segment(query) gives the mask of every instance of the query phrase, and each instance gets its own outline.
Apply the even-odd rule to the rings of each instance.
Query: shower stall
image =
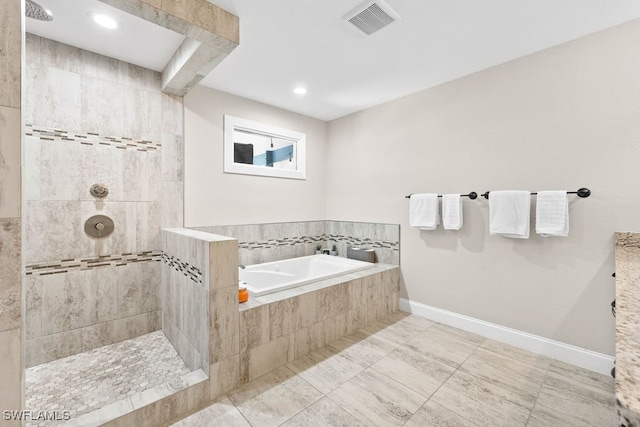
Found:
[[[170,387],[184,387],[185,376],[201,367],[197,362],[183,361],[163,332],[161,279],[161,227],[182,227],[182,99],[161,92],[160,73],[27,33],[26,42],[25,90],[23,166],[24,254],[26,309],[24,314],[25,334],[25,408],[57,412],[76,418],[166,383]]]

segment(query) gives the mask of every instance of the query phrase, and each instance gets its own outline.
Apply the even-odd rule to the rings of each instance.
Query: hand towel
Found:
[[[540,191],[537,196],[536,213],[536,232],[543,236],[559,236],[564,237],[568,236],[569,230],[569,212],[567,191]]]
[[[459,194],[443,194],[442,199],[442,221],[444,229],[451,230],[460,230],[463,224],[463,215],[461,195]]]
[[[412,194],[410,198],[410,226],[414,227],[418,227],[422,230],[434,230],[440,222],[438,198],[436,193],[426,193],[424,194]]]
[[[525,239],[529,239],[531,193],[528,191],[491,191],[489,195],[490,225],[490,235],[501,235],[505,237]]]

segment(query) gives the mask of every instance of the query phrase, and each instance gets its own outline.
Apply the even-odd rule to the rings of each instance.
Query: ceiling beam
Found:
[[[185,36],[185,40],[178,48],[162,72],[162,90],[173,95],[183,96],[239,45],[239,18],[223,9],[204,0],[99,0],[102,2]]]

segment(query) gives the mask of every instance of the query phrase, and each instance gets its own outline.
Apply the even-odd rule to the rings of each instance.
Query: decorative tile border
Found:
[[[197,268],[173,256],[166,254],[161,251],[145,251],[138,253],[126,253],[118,255],[106,255],[94,257],[87,257],[40,263],[27,264],[25,267],[26,275],[31,275],[35,276],[65,273],[76,270],[88,270],[103,267],[115,267],[122,266],[133,263],[151,261],[158,262],[162,261],[170,267],[186,276],[196,283],[202,283],[202,272]]]
[[[36,125],[26,124],[25,131],[26,136],[38,137],[44,141],[75,142],[83,145],[94,146],[99,146],[141,151],[155,151],[161,149],[161,144],[143,140],[138,140],[125,137],[121,137],[101,136],[95,133],[81,133],[65,131],[54,128]]]
[[[247,249],[251,250],[256,249],[267,249],[282,246],[290,246],[304,244],[323,242],[327,239],[325,235],[321,235],[312,237],[311,236],[291,237],[280,239],[272,239],[255,242],[238,242],[238,249]]]
[[[202,273],[200,269],[174,256],[158,251],[145,251],[137,253],[126,253],[115,255],[105,255],[94,257],[86,257],[47,262],[27,264],[25,268],[26,274],[35,276],[65,273],[76,270],[88,270],[103,267],[116,267],[138,262],[153,261],[161,261],[198,284],[202,284]],[[306,236],[277,239],[255,242],[239,242],[238,247],[245,250],[264,249],[305,244],[314,244],[329,241],[341,242],[356,246],[364,246],[372,248],[379,248],[399,251],[399,242],[380,241],[367,238],[363,239],[333,234],[327,235],[323,234],[314,237]]]
[[[395,251],[399,251],[399,241],[394,242],[388,241],[374,240],[367,238],[358,238],[349,236],[339,235],[335,235],[331,234],[327,236],[327,240],[334,241],[342,242],[353,245],[360,246],[366,246],[372,248],[376,248],[391,249]]]
[[[200,269],[185,262],[174,256],[162,253],[162,261],[170,267],[179,272],[193,281],[198,284],[202,284],[202,273]]]
[[[251,250],[258,249],[268,249],[283,246],[292,246],[302,244],[310,244],[329,241],[343,242],[349,244],[374,248],[379,248],[390,249],[395,251],[399,251],[399,242],[395,242],[375,240],[367,238],[357,238],[343,235],[325,234],[311,237],[312,236],[291,237],[280,239],[273,239],[255,242],[238,242],[238,248]]]
[[[111,266],[114,267],[140,262],[152,261],[159,262],[162,258],[162,251],[145,251],[137,253],[127,253],[116,255],[106,255],[94,257],[87,257],[40,263],[27,264],[25,267],[26,275],[47,275],[65,273],[76,270],[88,270],[96,268]]]

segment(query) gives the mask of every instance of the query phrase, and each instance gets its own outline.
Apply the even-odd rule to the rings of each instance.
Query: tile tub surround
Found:
[[[337,244],[339,256],[346,256],[348,246],[363,246],[374,248],[377,258],[377,262],[398,265],[400,260],[399,251],[399,225],[395,224],[367,223],[343,221],[322,220],[318,221],[238,225],[195,227],[193,229],[216,234],[231,236],[238,239],[240,262],[245,265],[256,264],[314,254],[318,244],[322,245],[323,249],[330,249],[333,244]]]
[[[372,268],[255,298],[251,298],[248,302],[240,305],[240,383],[250,381],[316,349],[320,348],[334,340],[352,332],[377,319],[399,311],[400,267],[384,264],[377,264]]]
[[[616,234],[616,249],[615,253],[616,271],[616,393],[617,407],[621,426],[630,427],[640,426],[640,391],[638,387],[640,380],[640,365],[637,358],[640,353],[640,322],[637,317],[640,312],[640,233],[620,233]]]
[[[396,224],[369,223],[327,220],[326,223],[327,244],[329,247],[335,243],[341,256],[346,256],[347,250],[347,246],[364,246],[373,248],[376,253],[377,262],[381,263],[399,265],[400,255],[400,226]]]

